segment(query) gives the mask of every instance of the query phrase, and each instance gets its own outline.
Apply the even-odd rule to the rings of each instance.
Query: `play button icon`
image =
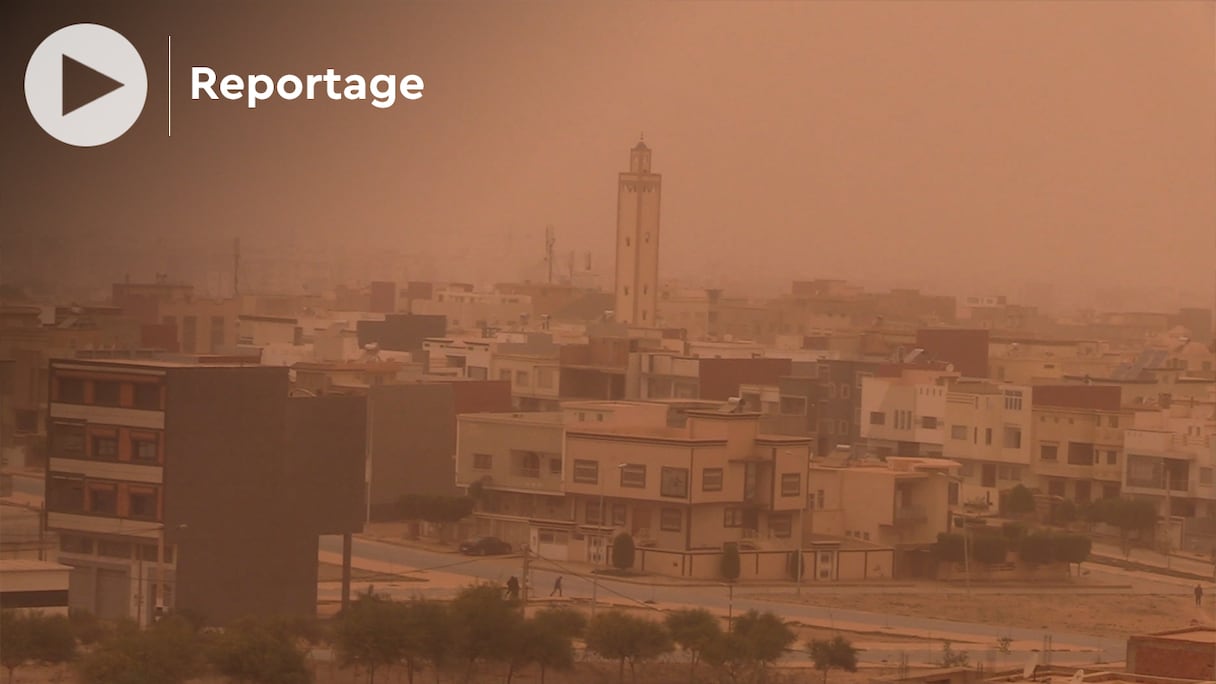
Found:
[[[64,54],[62,58],[62,115],[64,116],[123,86],[124,84]]]
[[[144,106],[147,92],[147,78],[142,58],[126,38],[109,28],[95,24],[75,24],[61,29],[47,37],[34,52],[27,67],[25,82],[26,100],[33,118],[48,134],[65,143],[82,147],[91,147],[108,143],[125,133],[138,118]]]

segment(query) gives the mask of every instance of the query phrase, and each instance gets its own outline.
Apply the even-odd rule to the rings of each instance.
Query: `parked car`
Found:
[[[467,540],[461,543],[459,547],[460,553],[468,555],[496,555],[513,553],[514,549],[512,545],[496,537],[488,536]]]

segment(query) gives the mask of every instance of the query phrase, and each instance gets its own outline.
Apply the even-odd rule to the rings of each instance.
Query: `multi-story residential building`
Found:
[[[690,577],[716,577],[723,542],[747,542],[760,551],[780,552],[769,561],[777,563],[777,576],[785,576],[787,554],[797,548],[802,534],[798,512],[805,506],[810,440],[759,433],[759,414],[720,408],[717,402],[570,402],[558,413],[461,416],[457,456],[457,482],[467,488],[481,481],[480,525],[515,541],[526,538],[535,542],[544,554],[608,564],[611,537],[624,530],[633,535],[639,547],[638,566],[650,572]]]
[[[1161,515],[1171,521],[1171,531],[1176,549],[1180,541],[1180,530],[1174,530],[1173,519],[1205,519],[1209,522],[1216,517],[1216,480],[1213,475],[1216,464],[1216,410],[1211,402],[1176,402],[1167,398],[1155,408],[1144,407],[1135,411],[1131,425],[1124,433],[1126,464],[1124,491],[1130,495],[1154,500]]]
[[[411,299],[410,310],[413,314],[445,317],[447,322],[447,333],[465,332],[478,333],[488,328],[501,329],[518,329],[524,327],[530,320],[533,308],[531,298],[525,295],[490,292],[476,292],[470,287],[449,286],[434,291],[429,299]],[[441,331],[428,336],[443,336],[445,332]]]
[[[146,624],[158,610],[191,610],[215,625],[249,614],[316,615],[318,535],[359,531],[366,513],[364,472],[365,404],[361,397],[288,399],[288,369],[192,361],[52,360],[50,367],[49,427],[50,455],[46,469],[47,528],[59,534],[59,561],[72,567],[72,605],[106,618],[132,617]]]
[[[961,497],[965,503],[991,505],[999,503],[999,492],[1021,484],[1031,484],[1030,480],[1033,434],[1031,388],[972,379],[957,379],[947,389],[945,412],[946,436],[943,451],[945,458],[958,462],[962,488]]]
[[[951,370],[891,365],[880,369],[874,376],[863,378],[861,404],[861,436],[869,453],[885,458],[891,456],[910,456],[941,457],[945,439],[946,404],[949,380],[959,375]]]
[[[1092,385],[1037,385],[1032,388],[1031,397],[1033,432],[1030,475],[1032,481],[1049,495],[1066,498],[1080,503],[1119,495],[1123,478],[1123,456],[1124,432],[1130,419],[1130,411],[1122,407],[1120,387]]]
[[[839,445],[848,445],[851,450],[856,451],[863,445],[861,431],[864,419],[869,417],[862,415],[862,392],[864,379],[873,375],[881,366],[877,363],[853,360],[824,360],[816,363],[814,369],[806,371],[807,375],[815,378],[819,389],[817,397],[813,398],[815,406],[811,405],[812,397],[808,395],[808,412],[815,415],[817,430],[816,454],[822,457],[830,453]]]
[[[849,537],[894,548],[898,551],[935,543],[938,534],[952,529],[950,506],[958,502],[957,484],[959,464],[947,459],[891,457],[884,462],[836,466],[817,464],[812,466],[808,526],[814,533]]]
[[[746,384],[776,384],[778,377],[791,375],[792,361],[787,358],[723,358],[685,355],[667,351],[644,351],[630,355],[626,391],[628,397],[642,400],[665,399],[697,399],[722,401],[738,396],[740,386]]]

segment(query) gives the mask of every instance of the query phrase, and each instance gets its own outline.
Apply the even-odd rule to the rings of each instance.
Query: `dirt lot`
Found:
[[[912,594],[877,593],[818,594],[801,597],[803,603],[827,607],[1027,628],[1042,629],[1107,637],[1125,637],[1132,634],[1167,630],[1186,626],[1193,619],[1203,619],[1190,598],[1176,595],[1108,594],[1074,594],[1062,592],[1058,594],[979,594],[970,596],[956,593]],[[775,595],[758,595],[754,597],[786,601],[798,600],[788,594]],[[1209,604],[1207,622],[1211,621],[1211,608]]]

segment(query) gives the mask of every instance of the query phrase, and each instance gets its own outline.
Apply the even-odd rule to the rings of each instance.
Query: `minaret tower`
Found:
[[[644,137],[630,150],[630,171],[619,173],[616,250],[615,295],[615,320],[628,325],[643,327],[655,327],[657,298],[660,216],[661,174],[651,173],[651,150],[644,142]]]

